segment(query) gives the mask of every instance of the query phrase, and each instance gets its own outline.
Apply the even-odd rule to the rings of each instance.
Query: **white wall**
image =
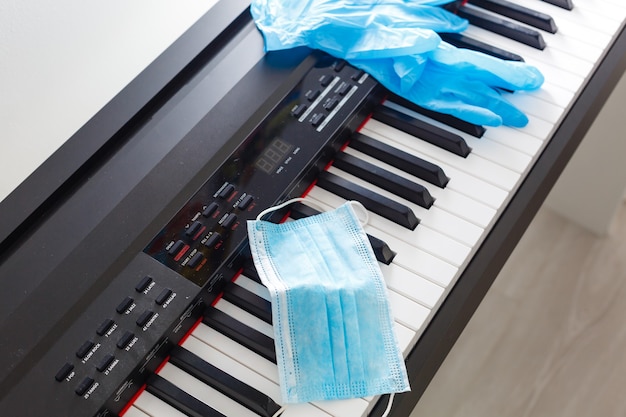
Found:
[[[81,0],[0,0],[0,201],[67,139],[214,4],[216,0],[109,0],[103,1]]]

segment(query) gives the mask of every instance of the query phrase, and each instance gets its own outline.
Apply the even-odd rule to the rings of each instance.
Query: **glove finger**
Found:
[[[440,66],[439,70],[455,74],[462,74],[465,78],[479,80],[490,86],[513,90],[533,90],[538,88],[543,84],[544,78],[540,71],[536,68],[523,62],[505,61],[479,52],[458,48],[444,42],[441,42],[437,49],[432,51],[429,57]]]
[[[500,117],[504,125],[516,127],[523,127],[527,125],[528,119],[525,114],[501,96],[501,94],[488,86],[480,82],[471,80],[473,81],[453,81],[440,88],[440,94],[443,96],[449,96],[461,101],[467,105],[487,109]]]

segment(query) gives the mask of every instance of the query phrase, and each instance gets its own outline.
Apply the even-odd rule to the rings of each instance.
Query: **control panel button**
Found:
[[[116,345],[119,349],[124,349],[128,346],[135,336],[134,333],[130,332],[131,331],[126,331],[118,341]]]
[[[203,224],[198,221],[194,221],[185,232],[186,235],[189,236],[193,237],[203,228]]]
[[[321,113],[317,113],[319,114],[315,114],[311,120],[311,124],[315,127],[319,126],[323,121],[325,119],[325,115]]]
[[[134,301],[134,299],[130,297],[127,297],[117,306],[116,311],[121,314],[122,314],[130,308]]]
[[[330,111],[331,111],[336,107],[339,102],[339,101],[337,98],[333,97],[324,105],[324,108]]]
[[[337,93],[341,96],[345,96],[345,95],[350,89],[351,85],[347,83],[342,83],[340,87],[337,89]]]
[[[161,291],[161,293],[156,297],[155,302],[156,304],[161,305],[169,298],[172,293],[172,289],[166,288]]]
[[[191,267],[189,268],[194,268],[198,266],[202,261],[204,258],[203,254],[199,252],[195,253],[192,258],[188,261],[187,266]]]
[[[315,89],[317,90],[309,90],[305,95],[309,102],[310,101],[314,101],[320,96],[321,92],[319,89]]]
[[[113,361],[115,358],[115,356],[111,354],[106,354],[101,360],[96,367],[96,369],[100,372],[104,372],[109,366]]]
[[[114,324],[115,322],[111,319],[110,318],[104,320],[97,329],[96,332],[98,335],[102,336],[108,332]]]
[[[146,276],[136,285],[135,290],[138,292],[144,292],[153,281],[152,277],[148,276]]]
[[[149,310],[145,310],[139,317],[136,321],[136,324],[141,327],[145,325],[150,319],[154,314],[154,312]]]
[[[221,240],[221,235],[220,233],[214,232],[208,238],[204,245],[210,248],[212,248],[216,246]]]
[[[352,80],[357,81],[361,79],[365,73],[363,70],[358,70],[358,71],[354,73],[351,77]]]
[[[332,75],[324,75],[320,80],[320,84],[324,87],[328,86],[334,79],[335,77]]]
[[[93,347],[95,343],[87,339],[80,347],[76,352],[76,356],[81,359],[85,357]]]
[[[294,117],[298,118],[302,116],[306,110],[307,109],[307,105],[305,104],[301,104],[294,107],[291,112]]]
[[[336,72],[340,72],[346,65],[346,61],[344,60],[340,60],[335,63],[334,67],[333,67]]]
[[[226,199],[228,197],[235,191],[235,186],[232,184],[228,184],[222,189],[218,195],[218,197]]]
[[[68,362],[63,365],[60,370],[56,373],[55,378],[58,382],[60,382],[67,378],[74,368],[74,365]]]
[[[244,210],[254,201],[254,197],[253,196],[248,194],[241,200],[237,206],[238,209]]]
[[[94,383],[94,379],[89,377],[85,377],[81,382],[75,389],[75,393],[80,396],[84,395]]]
[[[232,213],[226,217],[222,223],[222,226],[229,229],[234,225],[237,220],[237,215]]]
[[[216,202],[212,202],[203,210],[202,215],[205,217],[209,217],[213,215],[217,210],[219,207],[219,206]]]

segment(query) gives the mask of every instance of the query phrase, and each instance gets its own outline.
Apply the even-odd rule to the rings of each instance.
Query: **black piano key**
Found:
[[[369,210],[402,226],[412,230],[419,224],[419,220],[411,209],[405,205],[401,204],[381,195],[328,172],[324,171],[318,177],[317,185],[326,190],[348,200],[356,200],[360,202]]]
[[[573,10],[574,7],[573,0],[541,0],[545,2],[567,10]]]
[[[434,202],[434,199],[426,188],[421,185],[407,179],[354,156],[343,152],[336,155],[332,165],[338,168],[381,188],[393,193],[400,197],[415,203],[424,208],[430,208]]]
[[[530,46],[540,50],[542,50],[547,46],[541,34],[537,31],[514,22],[491,15],[475,8],[465,6],[459,8],[457,14],[466,19],[472,24]]]
[[[252,262],[251,262],[245,266],[243,271],[243,275],[258,283],[262,284],[262,282]]]
[[[384,143],[361,133],[355,133],[352,137],[349,146],[366,154],[424,180],[441,188],[446,186],[449,180],[442,168],[434,164]]]
[[[192,396],[169,381],[153,373],[148,379],[146,387],[147,391],[175,408],[191,417],[227,417],[206,404]]]
[[[204,323],[258,354],[271,361],[276,363],[276,356],[274,343],[273,339],[258,331],[242,323],[214,307],[210,307],[205,312],[203,318]]]
[[[367,234],[368,239],[378,262],[388,265],[392,262],[397,252],[392,251],[386,242],[371,235]],[[291,208],[290,216],[296,220],[318,214],[321,212],[301,203],[295,203]]]
[[[207,362],[193,353],[179,346],[175,346],[170,353],[170,362],[184,371],[217,390],[249,409],[263,417],[271,417],[281,408],[270,397]]]
[[[440,33],[440,37],[445,41],[458,48],[464,48],[479,52],[504,60],[513,61],[524,62],[524,58],[519,55],[514,53],[489,44],[459,33]]]
[[[478,138],[482,137],[487,130],[482,126],[467,122],[451,115],[441,113],[426,109],[402,97],[392,93],[390,93],[387,98],[388,101],[398,104],[404,107],[454,128]]]
[[[390,108],[386,106],[378,106],[371,117],[379,121],[432,144],[460,156],[465,157],[472,151],[465,141],[461,136],[432,125],[428,123],[414,118],[406,114]]]
[[[223,294],[223,298],[228,301],[266,322],[272,324],[271,304],[269,301],[255,294],[236,284],[231,282],[225,288]]]
[[[494,12],[550,33],[557,33],[557,27],[552,17],[544,13],[536,11],[506,0],[469,0],[469,3],[490,11]]]

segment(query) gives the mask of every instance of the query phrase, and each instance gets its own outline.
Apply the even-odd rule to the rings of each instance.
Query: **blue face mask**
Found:
[[[275,343],[283,401],[289,403],[351,398],[407,391],[409,386],[405,365],[395,336],[385,283],[371,247],[350,202],[337,209],[300,220],[278,224],[262,221],[248,221],[248,233],[254,262],[261,279],[271,294]]]

